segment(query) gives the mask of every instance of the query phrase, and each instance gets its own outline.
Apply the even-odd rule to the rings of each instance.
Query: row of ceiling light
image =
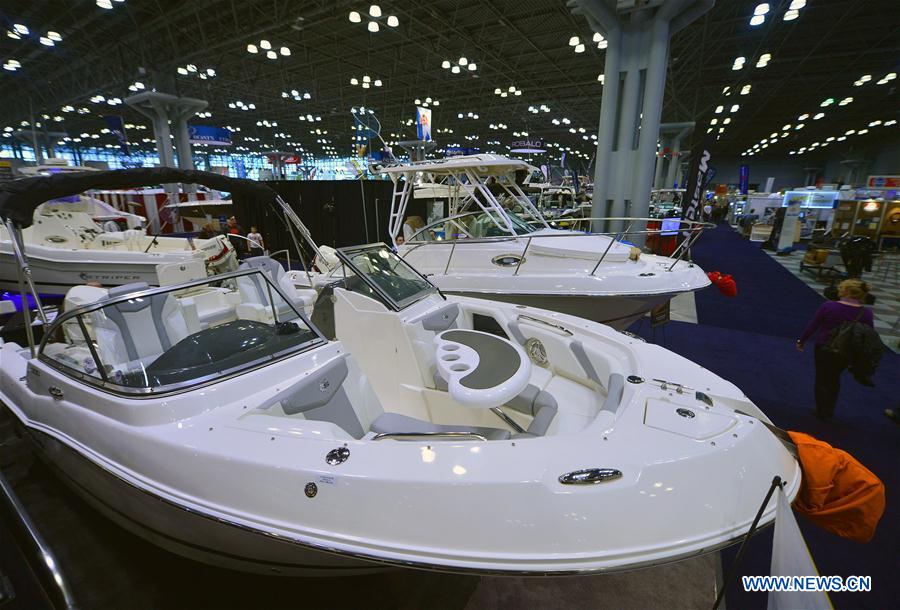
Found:
[[[759,3],[755,8],[749,22],[751,26],[757,26],[762,24],[766,21],[766,16],[770,11],[770,5],[767,3]],[[799,18],[799,11],[805,7],[807,3],[806,0],[792,0],[783,16],[783,21],[791,21]]]
[[[368,32],[376,33],[380,31],[379,20],[384,16],[379,5],[370,5],[367,16],[369,19],[367,26]],[[399,21],[397,17],[393,15],[387,15],[385,20],[387,25],[392,28],[399,27]],[[349,20],[353,23],[362,23],[362,17],[360,12],[354,10],[349,13]]]

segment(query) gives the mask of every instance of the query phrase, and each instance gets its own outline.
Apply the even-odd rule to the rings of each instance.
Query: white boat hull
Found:
[[[150,285],[159,285],[156,265],[193,260],[193,251],[158,253],[149,253],[122,251],[57,250],[43,247],[25,246],[33,282],[39,293],[63,295],[73,286],[93,281],[108,287],[146,281]],[[0,242],[0,289],[18,291],[17,270],[18,264],[12,254],[10,242]]]

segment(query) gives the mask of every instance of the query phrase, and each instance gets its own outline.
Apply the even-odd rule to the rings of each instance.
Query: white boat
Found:
[[[311,320],[262,271],[250,269],[165,287],[118,287],[67,309],[47,330],[37,350],[10,343],[0,346],[0,398],[65,481],[109,518],[166,549],[223,567],[269,574],[348,574],[396,566],[491,574],[565,575],[649,566],[712,551],[745,535],[774,476],[782,477],[791,500],[800,488],[800,467],[787,447],[774,435],[764,414],[735,386],[679,356],[585,319],[529,307],[444,295],[383,244],[338,250],[343,275],[320,294]],[[762,511],[761,525],[774,521],[774,504]],[[0,216],[9,217],[0,197]]]
[[[55,173],[16,180],[3,185],[1,196],[26,192],[32,203],[29,222],[21,222],[21,243],[30,258],[31,278],[41,293],[63,295],[70,287],[88,282],[97,282],[107,287],[137,282],[160,285],[157,267],[201,261],[212,273],[237,267],[236,257],[226,238],[198,239],[146,235],[143,230],[106,231],[80,203],[55,203],[61,199],[76,197],[79,192],[111,186],[126,186],[123,179],[131,184],[140,185],[160,180],[215,180],[223,177],[203,172],[192,172],[189,178],[167,168],[149,168],[131,170]],[[8,227],[0,227],[0,289],[17,289],[16,273],[18,267]],[[174,172],[169,178],[159,172]]]
[[[689,235],[671,258],[644,253],[625,240],[659,235],[661,230],[644,228],[654,219],[605,219],[623,226],[621,230],[607,234],[595,234],[551,228],[515,181],[516,172],[528,173],[531,165],[491,153],[376,167],[375,171],[387,174],[395,184],[389,224],[390,234],[397,244],[414,191],[420,183],[433,190],[436,183],[449,186],[448,216],[429,224],[398,246],[401,256],[445,293],[523,304],[572,314],[622,329],[641,316],[679,294],[704,288],[710,284],[705,272],[684,257],[707,224],[682,221],[675,231]],[[534,221],[526,222],[515,213],[515,208]]]
[[[69,197],[46,202],[35,211],[39,214],[50,208],[58,208],[65,211],[86,213],[98,224],[106,230],[113,231],[136,229],[140,229],[146,225],[146,217],[120,210],[106,202],[86,194],[80,194]],[[86,166],[71,166],[66,159],[48,158],[42,164],[34,166],[24,166],[19,169],[19,173],[24,177],[47,176],[59,174],[69,174],[81,172],[91,172],[102,171],[97,168]]]

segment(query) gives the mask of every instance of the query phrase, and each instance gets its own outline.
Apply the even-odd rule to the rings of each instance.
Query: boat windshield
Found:
[[[341,269],[333,273],[343,275],[345,279],[349,276],[356,276],[364,282],[367,287],[357,291],[380,300],[389,308],[398,311],[426,297],[438,293],[436,288],[384,244],[378,244],[338,249],[337,254],[343,264]]]
[[[113,288],[100,300],[61,315],[48,330],[40,349],[41,360],[73,376],[116,392],[136,394],[157,394],[208,383],[308,349],[325,341],[303,316],[300,301],[289,282],[274,282],[269,271],[249,270],[218,276],[210,280],[159,288],[136,285]],[[103,291],[99,288],[75,287],[87,291]]]
[[[485,212],[480,211],[436,221],[426,227],[412,237],[409,242],[450,240],[472,238],[511,236],[510,232],[498,225],[494,218]],[[542,228],[530,224],[513,210],[507,209],[505,211],[516,235],[526,235],[534,232]]]

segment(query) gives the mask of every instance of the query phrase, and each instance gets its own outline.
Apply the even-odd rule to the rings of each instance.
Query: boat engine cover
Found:
[[[649,398],[646,402],[644,422],[649,427],[669,432],[697,440],[705,440],[727,432],[738,423],[738,417],[708,410],[702,403],[690,404],[687,400],[683,403]]]

